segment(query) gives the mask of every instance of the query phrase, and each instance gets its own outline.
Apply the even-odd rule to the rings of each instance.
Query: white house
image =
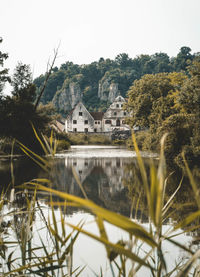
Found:
[[[107,110],[104,114],[103,119],[103,128],[104,132],[110,132],[117,129],[121,131],[130,130],[130,128],[126,123],[126,122],[125,118],[129,116],[128,112],[123,109],[123,105],[125,104],[125,99],[121,96],[117,96],[114,101]]]
[[[69,114],[66,119],[65,124],[65,132],[94,133],[102,133],[111,132],[116,129],[122,131],[126,130],[130,130],[130,127],[125,123],[125,119],[129,114],[123,108],[125,100],[122,96],[118,96],[110,106],[105,113],[101,112],[89,112],[83,104],[82,102],[79,102]]]

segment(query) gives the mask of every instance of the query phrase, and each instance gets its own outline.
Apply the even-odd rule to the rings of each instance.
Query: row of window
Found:
[[[117,112],[115,112],[112,114],[116,116],[117,114]],[[126,112],[123,112],[123,115],[126,116]]]
[[[86,133],[88,133],[88,128],[85,128],[84,131]],[[73,128],[73,132],[77,132],[77,128]],[[94,132],[97,132],[97,129],[95,127]]]
[[[111,124],[111,120],[105,120],[105,124]],[[84,123],[86,126],[88,124],[88,120],[85,120]],[[73,120],[73,124],[77,124],[77,120]],[[122,124],[125,124],[125,120],[122,120]],[[99,122],[98,122],[99,125],[101,123]],[[97,123],[96,121],[95,124],[97,124]],[[119,122],[119,119],[118,120]],[[75,127],[75,129],[76,129],[76,128]],[[86,127],[86,129],[87,129],[87,128]]]
[[[73,132],[77,132],[77,128],[73,128]],[[88,132],[88,128],[85,128],[84,131],[85,132],[87,133]]]
[[[121,108],[123,107],[123,104],[119,105],[120,104],[116,104],[116,108],[122,107]]]
[[[77,120],[73,120],[73,124],[77,124]],[[86,120],[85,119],[84,124],[88,124],[88,120]],[[100,121],[96,122],[98,121],[95,121],[95,124],[100,124]]]
[[[79,112],[79,116],[82,116],[83,115],[82,112]],[[116,104],[117,109],[119,106],[119,104]],[[117,112],[114,112],[114,115],[117,115]],[[126,115],[126,112],[122,113],[125,115]],[[96,120],[95,124],[97,124],[97,122]],[[101,123],[99,122],[98,122],[99,125]],[[121,104],[121,106],[122,106],[122,105]]]
[[[73,120],[73,124],[77,124],[77,120]],[[86,120],[85,119],[84,124],[88,124],[88,120]]]
[[[105,120],[105,124],[111,124],[112,122],[111,120]],[[123,119],[121,123],[123,124],[126,124],[126,121],[124,120]],[[115,123],[120,124],[120,120],[119,119],[115,121],[117,122]],[[114,120],[113,122],[114,123]]]

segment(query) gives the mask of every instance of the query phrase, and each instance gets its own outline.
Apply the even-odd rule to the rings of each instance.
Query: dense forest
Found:
[[[168,73],[175,72],[186,71],[189,62],[193,61],[198,54],[198,53],[192,55],[190,47],[182,47],[176,57],[171,58],[165,53],[160,52],[153,55],[141,55],[131,59],[126,53],[118,54],[114,60],[108,59],[100,58],[98,62],[93,62],[90,64],[79,65],[69,61],[61,65],[60,68],[56,67],[53,68],[52,73],[49,79],[43,96],[41,100],[44,105],[52,101],[56,107],[57,111],[65,116],[73,106],[68,105],[69,97],[63,98],[61,102],[65,101],[65,105],[60,105],[55,101],[56,97],[61,96],[68,87],[73,83],[79,88],[79,99],[76,101],[82,100],[86,106],[88,110],[105,110],[111,101],[108,96],[109,92],[109,86],[112,84],[117,84],[117,92],[126,97],[128,89],[132,85],[133,81],[138,80],[146,74],[154,74],[166,72]],[[35,79],[34,82],[38,90],[41,88],[46,76],[44,74]]]

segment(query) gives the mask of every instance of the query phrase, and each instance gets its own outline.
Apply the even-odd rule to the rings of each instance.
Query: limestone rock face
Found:
[[[119,95],[120,95],[120,93],[118,89],[118,84],[116,83],[112,83],[107,79],[103,80],[105,81],[100,81],[99,84],[98,92],[98,96],[100,99],[101,100],[113,102],[115,98]]]
[[[64,87],[56,93],[52,101],[57,110],[63,112],[67,112],[73,109],[76,104],[80,101],[82,100],[82,95],[80,87],[77,83],[70,83],[70,84],[66,86],[62,86]]]
[[[120,94],[118,89],[118,85],[117,83],[114,83],[110,84],[109,90],[109,94],[108,99],[110,102],[113,102],[118,95]]]

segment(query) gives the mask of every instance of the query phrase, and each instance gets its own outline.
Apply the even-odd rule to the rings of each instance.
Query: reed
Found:
[[[99,206],[87,198],[86,193],[84,199],[76,196],[52,189],[51,182],[47,179],[35,179],[22,185],[21,188],[34,193],[30,200],[26,194],[26,207],[21,210],[8,212],[12,217],[15,213],[23,215],[20,227],[16,231],[18,240],[14,241],[5,240],[5,230],[1,231],[1,245],[0,254],[5,266],[1,268],[3,276],[25,276],[30,273],[34,276],[79,276],[82,272],[84,277],[84,268],[79,268],[73,269],[73,249],[74,243],[78,243],[78,235],[81,233],[103,244],[105,247],[111,270],[112,276],[140,276],[141,268],[146,267],[151,277],[167,277],[174,276],[181,277],[190,275],[196,277],[200,275],[200,269],[198,262],[200,255],[200,250],[194,251],[183,244],[177,242],[176,237],[181,233],[197,230],[199,226],[196,222],[200,215],[199,189],[193,177],[185,159],[184,160],[185,165],[197,205],[198,210],[185,217],[181,222],[172,224],[167,231],[163,229],[164,222],[170,217],[175,195],[181,187],[181,180],[173,194],[169,197],[166,197],[165,192],[167,184],[166,167],[164,153],[164,145],[166,134],[161,141],[161,151],[158,166],[154,165],[153,160],[151,166],[149,179],[134,135],[132,137],[135,150],[137,154],[138,163],[148,207],[149,225],[148,229],[135,219],[128,218],[110,211]],[[99,235],[87,231],[81,222],[77,225],[69,224],[63,215],[62,209],[66,209],[70,206],[84,208],[94,215],[96,225],[99,231]],[[168,270],[163,244],[166,241],[183,250],[187,253],[188,257],[187,261],[175,264],[173,269]],[[51,246],[49,249],[44,243],[40,236],[40,245],[34,246],[32,242],[33,238],[33,229],[34,215],[39,212],[44,224],[44,225],[51,241]],[[113,243],[108,236],[105,225],[106,221],[128,234],[129,240],[121,240]],[[36,154],[22,144],[20,144],[22,150],[45,170],[51,169],[47,159]],[[50,195],[49,203],[51,210],[47,221],[44,215],[43,208],[37,200],[37,194],[42,192]],[[45,145],[42,141],[45,153],[53,155],[56,151],[56,142],[54,142],[53,137],[45,141]],[[19,245],[21,256],[20,258],[13,258],[15,252],[5,250],[12,244]],[[6,216],[3,212],[5,200],[2,194],[0,203],[1,221]],[[60,225],[58,228],[58,221],[55,215],[55,206],[60,206]],[[53,202],[53,196],[59,196],[60,202]],[[81,183],[75,174],[75,179],[83,191]],[[66,231],[66,226],[72,228],[70,233]],[[100,274],[95,276],[103,276],[102,270]]]

